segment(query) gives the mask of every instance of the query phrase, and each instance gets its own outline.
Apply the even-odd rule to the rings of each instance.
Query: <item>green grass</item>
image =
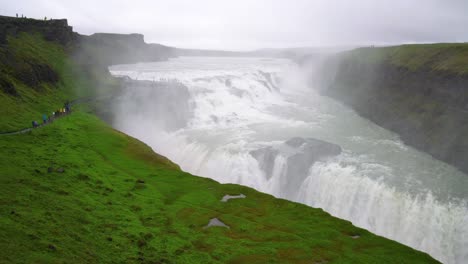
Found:
[[[323,211],[263,194],[249,188],[236,185],[222,185],[212,180],[193,176],[180,170],[175,164],[156,154],[144,144],[109,127],[90,114],[78,112],[24,135],[0,137],[0,177],[1,193],[0,243],[2,260],[7,263],[60,263],[64,262],[123,263],[139,262],[158,263],[309,263],[324,261],[331,263],[437,263],[427,255],[354,226],[350,223],[333,217]],[[207,229],[203,228],[212,217],[217,217],[230,226],[230,229],[215,227]],[[223,195],[244,193],[248,198],[220,202]],[[54,169],[63,168],[64,172],[48,172],[49,167]],[[360,235],[359,239],[352,239],[352,235]]]
[[[390,47],[366,48],[361,48],[345,53],[347,56],[351,56],[356,63],[379,63],[386,62],[396,66],[403,67],[413,71],[422,70],[438,71],[463,75],[468,74],[468,43],[442,43],[438,44],[421,44],[394,46]]]

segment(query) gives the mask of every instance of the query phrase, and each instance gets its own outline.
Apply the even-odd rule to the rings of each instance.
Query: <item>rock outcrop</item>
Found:
[[[286,184],[286,189],[296,191],[301,185],[308,175],[309,170],[312,165],[317,162],[325,159],[339,155],[342,151],[341,147],[335,144],[320,140],[311,138],[303,139],[305,138],[293,138],[285,142],[285,144],[299,151],[287,158],[287,175],[289,175],[289,180]]]
[[[307,177],[310,168],[314,163],[339,155],[342,151],[341,147],[335,144],[320,140],[311,138],[304,138],[294,137],[277,146],[271,146],[251,151],[250,153],[257,161],[260,167],[264,172],[267,179],[273,177],[275,166],[278,166],[276,159],[280,155],[285,159],[285,163],[282,169],[281,175],[276,175],[283,178],[280,181],[283,194],[287,197],[292,197]]]
[[[27,18],[18,18],[12,17],[0,16],[0,44],[6,44],[8,35],[15,36],[22,32],[31,33],[39,33],[43,35],[46,40],[50,41],[54,41],[63,45],[68,45],[74,42],[78,36],[78,34],[74,32],[72,27],[68,25],[67,19],[62,19],[42,20]]]
[[[166,60],[175,56],[174,48],[158,44],[147,44],[144,40],[144,36],[140,34],[121,34],[98,33],[88,36],[80,35],[75,49],[74,58],[81,64],[88,64],[101,65],[106,67],[111,65],[122,64],[128,64],[140,62],[146,62]]]
[[[19,80],[28,86],[37,89],[41,83],[46,82],[44,83],[49,83],[54,84],[59,81],[59,76],[50,66],[46,64],[29,61],[15,61],[13,68],[14,75],[17,80]]]

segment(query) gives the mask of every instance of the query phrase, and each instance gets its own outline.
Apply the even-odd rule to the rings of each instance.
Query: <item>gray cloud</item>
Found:
[[[204,0],[191,1],[187,0],[158,1],[152,0],[131,1],[125,0],[104,1],[88,0],[73,1],[67,0],[0,0],[0,13],[4,15],[24,14],[29,17],[69,18],[69,23],[81,34],[91,34],[96,32],[143,33],[147,42],[155,42],[174,46],[196,48],[249,49],[272,47],[286,47],[361,44],[389,44],[423,42],[453,42],[468,41],[468,1],[462,0],[395,0],[391,1],[357,0],[352,1],[346,0],[238,0],[234,1]]]

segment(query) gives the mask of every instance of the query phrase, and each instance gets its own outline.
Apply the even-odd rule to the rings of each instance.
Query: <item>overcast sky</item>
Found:
[[[421,42],[468,42],[468,0],[293,0],[169,0],[165,1],[151,0],[111,0],[107,1],[87,0],[0,0],[0,14],[13,16],[17,13],[36,18],[46,17],[59,18],[67,18],[76,31],[82,34],[91,34],[97,32],[132,33],[141,33],[145,35],[146,42],[157,43],[180,47],[243,50],[249,49],[316,46],[331,46],[410,43]]]

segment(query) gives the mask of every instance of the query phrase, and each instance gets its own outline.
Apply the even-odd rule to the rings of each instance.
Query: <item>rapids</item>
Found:
[[[468,176],[454,168],[406,145],[395,134],[372,123],[336,101],[318,94],[314,88],[307,85],[304,72],[290,61],[282,59],[181,57],[164,62],[111,66],[111,74],[125,75],[134,80],[147,80],[146,85],[130,85],[113,105],[114,127],[147,143],[157,152],[168,157],[190,173],[211,178],[223,183],[239,183],[276,196],[322,208],[333,215],[350,221],[354,224],[422,251],[445,263],[466,263],[468,256]],[[342,148],[341,154],[311,163],[295,161],[296,154],[304,152],[304,147],[290,147],[285,142],[295,137],[320,139],[338,145]],[[268,158],[259,158],[254,153],[263,149]]]

